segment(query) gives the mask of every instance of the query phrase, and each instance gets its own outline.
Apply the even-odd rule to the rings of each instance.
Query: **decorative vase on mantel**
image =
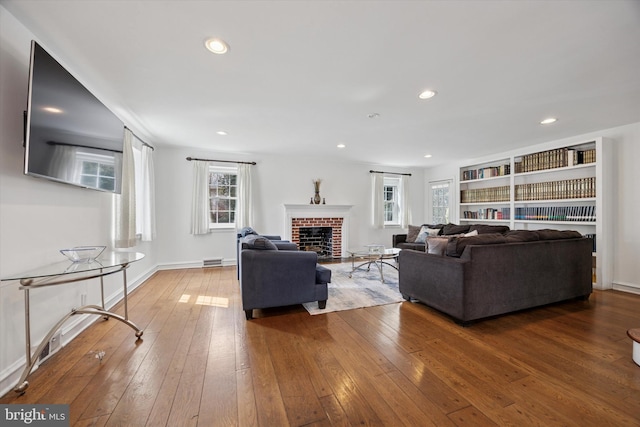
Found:
[[[313,181],[315,194],[313,198],[314,205],[315,204],[320,204],[322,199],[319,194],[320,188],[321,179],[314,179]]]

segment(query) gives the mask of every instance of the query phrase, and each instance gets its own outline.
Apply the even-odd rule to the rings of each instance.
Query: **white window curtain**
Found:
[[[139,187],[142,191],[138,212],[141,217],[140,227],[139,231],[141,236],[141,241],[151,241],[155,239],[156,233],[155,208],[155,185],[153,155],[153,149],[143,143],[141,150],[142,154],[141,159],[141,182]]]
[[[209,201],[209,162],[193,160],[193,181],[191,234],[198,235],[210,233],[209,224],[210,220],[209,215],[210,210]]]
[[[124,136],[122,171],[122,189],[121,194],[114,194],[114,217],[115,221],[114,234],[114,248],[129,248],[136,245],[136,218],[135,214],[136,208],[135,174],[133,148],[133,135],[130,130],[125,129]]]
[[[60,145],[56,145],[54,148],[52,159],[49,166],[48,173],[51,176],[58,178],[62,180],[76,183],[80,183],[80,165],[78,164],[77,157],[78,147]]]
[[[410,223],[411,219],[410,212],[409,183],[409,176],[403,175],[401,178],[399,191],[400,191],[399,203],[400,211],[400,228],[407,228]]]
[[[375,228],[384,228],[384,176],[380,173],[371,173],[372,199],[372,226]]]
[[[240,229],[246,227],[252,226],[252,182],[251,169],[253,167],[249,164],[239,164],[237,169],[238,185],[236,216],[235,220],[237,229]]]

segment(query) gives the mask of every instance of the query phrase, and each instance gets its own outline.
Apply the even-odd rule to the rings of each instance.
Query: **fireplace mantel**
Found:
[[[341,255],[346,257],[346,251],[348,247],[349,223],[349,214],[353,205],[305,204],[284,204],[285,214],[285,219],[284,234],[286,240],[292,240],[292,218],[343,218],[341,234]]]

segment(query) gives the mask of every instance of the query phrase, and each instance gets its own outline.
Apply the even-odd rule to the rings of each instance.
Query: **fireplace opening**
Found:
[[[332,227],[300,227],[299,232],[299,240],[298,244],[300,250],[317,252],[319,259],[331,259],[333,256],[333,232]]]

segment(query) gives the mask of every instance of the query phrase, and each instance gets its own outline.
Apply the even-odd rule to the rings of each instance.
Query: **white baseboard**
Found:
[[[189,261],[173,263],[161,263],[157,265],[157,270],[163,270],[184,269],[199,268],[203,268],[203,260],[199,260],[197,261]],[[222,266],[236,266],[236,259],[223,259]],[[206,267],[209,268],[217,268],[215,267]]]
[[[631,283],[619,282],[613,282],[613,284],[612,289],[627,292],[636,294],[640,294],[640,285]]]

